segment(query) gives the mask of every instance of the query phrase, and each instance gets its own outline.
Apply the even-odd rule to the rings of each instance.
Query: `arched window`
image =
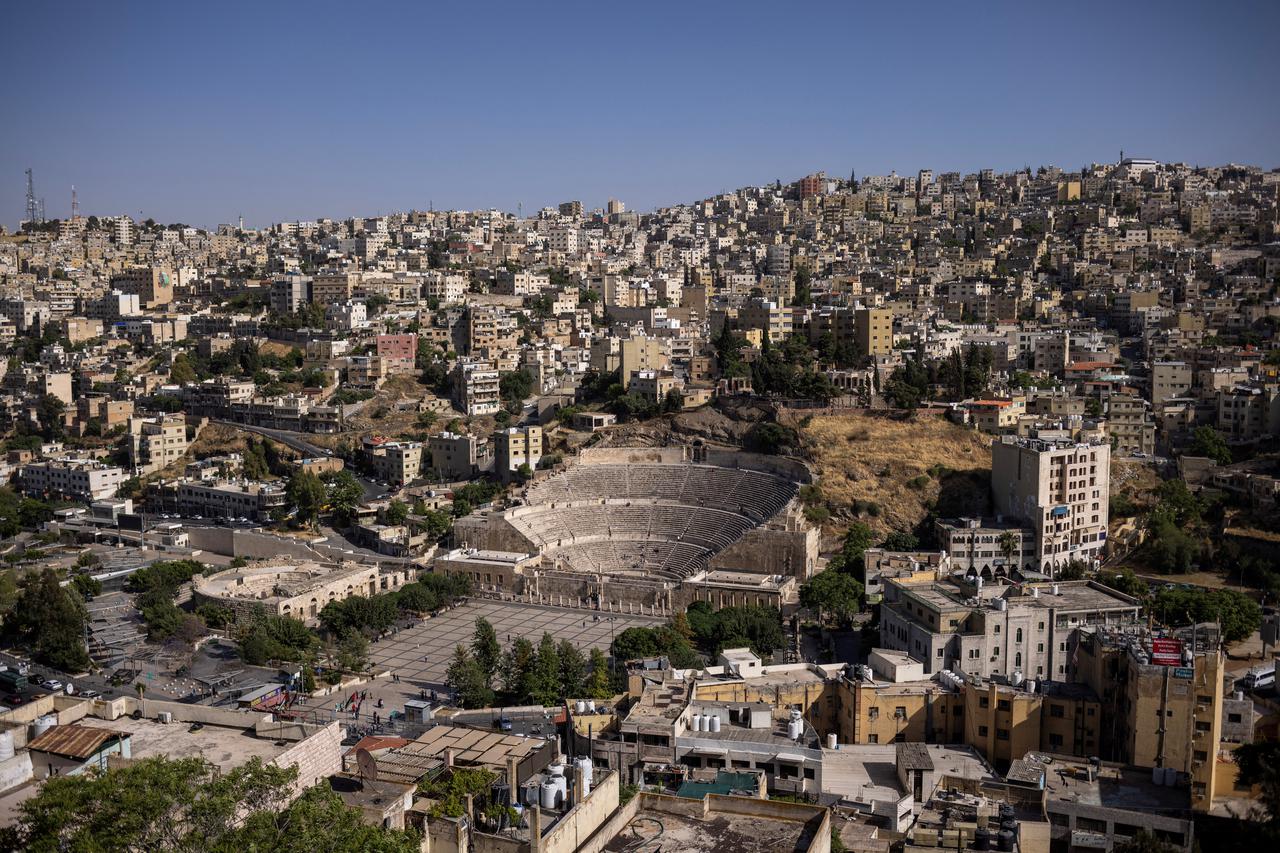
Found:
[[[1021,643],[1023,640],[1023,631],[1020,627],[1016,631],[1016,642]]]
[[[1022,652],[1017,652],[1015,656],[1015,667],[1021,667],[1022,663]]]

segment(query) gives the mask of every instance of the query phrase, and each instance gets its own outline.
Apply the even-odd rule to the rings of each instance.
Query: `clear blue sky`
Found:
[[[1275,87],[1280,71],[1280,2],[934,3],[791,2],[383,3],[98,2],[7,3],[0,26],[0,69],[5,74],[0,123],[0,221],[13,228],[24,212],[24,168],[32,167],[50,217],[66,217],[75,183],[84,214],[126,213],[211,227],[243,213],[247,224],[425,208],[536,208],[572,198],[596,208],[612,195],[641,210],[818,170],[838,175],[1054,165],[1070,168],[1117,158],[1118,151],[1201,164],[1239,162],[1280,167],[1280,116]]]

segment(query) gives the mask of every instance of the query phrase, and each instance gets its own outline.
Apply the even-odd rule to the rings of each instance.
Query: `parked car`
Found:
[[[48,679],[41,682],[41,687],[46,690],[57,692],[63,690],[64,686],[60,680],[54,679]]]
[[[22,695],[16,694],[12,694],[4,697],[4,703],[12,707],[16,707],[25,703],[26,699]]]
[[[89,690],[85,690],[79,693],[80,697],[87,699],[95,699],[100,697],[101,695],[98,691],[90,689]]]

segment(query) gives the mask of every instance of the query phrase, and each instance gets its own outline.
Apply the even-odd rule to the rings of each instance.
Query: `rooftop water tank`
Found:
[[[37,737],[53,728],[57,723],[57,717],[54,715],[45,715],[35,719],[33,726],[33,738]]]
[[[596,702],[592,699],[588,699],[586,702],[588,712],[594,712],[596,709]]]
[[[985,828],[978,828],[974,834],[974,845],[973,849],[977,851],[989,851],[992,833]]]
[[[719,732],[721,727],[721,723],[719,715],[711,715],[709,719],[709,726],[708,730],[711,732]]]
[[[834,750],[838,748],[838,737],[836,733],[833,732],[828,734],[827,739],[827,749]]]
[[[1014,848],[1014,832],[1007,830],[1001,830],[998,835],[998,850],[1004,853],[1011,853]]]
[[[788,722],[787,734],[789,739],[793,740],[797,740],[803,735],[803,722],[797,719],[793,719]]]
[[[12,733],[9,731],[0,732],[0,761],[4,761],[14,757],[15,753]]]
[[[539,782],[532,781],[525,784],[524,789],[524,801],[526,805],[537,806],[539,802],[540,788]]]
[[[703,719],[701,714],[693,713],[691,720],[691,729],[696,732],[703,730]]]
[[[1011,675],[1010,681],[1012,686],[1017,687],[1021,686],[1024,680],[1023,673],[1019,670],[1015,669]]]
[[[565,767],[563,763],[559,762],[556,762],[549,765],[548,771],[552,777],[563,777],[565,772]]]
[[[575,767],[579,769],[582,773],[584,781],[589,785],[593,782],[594,767],[590,758],[585,757],[581,757],[574,760]]]
[[[585,700],[577,700],[575,704],[575,713],[580,715],[585,713],[587,708]]]
[[[543,782],[540,788],[540,804],[543,809],[554,809],[556,805],[558,789],[556,785],[549,780]]]

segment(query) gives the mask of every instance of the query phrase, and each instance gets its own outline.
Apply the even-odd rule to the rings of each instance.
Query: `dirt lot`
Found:
[[[961,428],[939,417],[862,412],[814,416],[802,430],[821,489],[834,516],[827,532],[839,533],[856,517],[882,535],[895,530],[912,532],[932,510],[942,516],[985,513],[989,511],[990,437]],[[875,504],[880,514],[854,510],[857,501]]]

